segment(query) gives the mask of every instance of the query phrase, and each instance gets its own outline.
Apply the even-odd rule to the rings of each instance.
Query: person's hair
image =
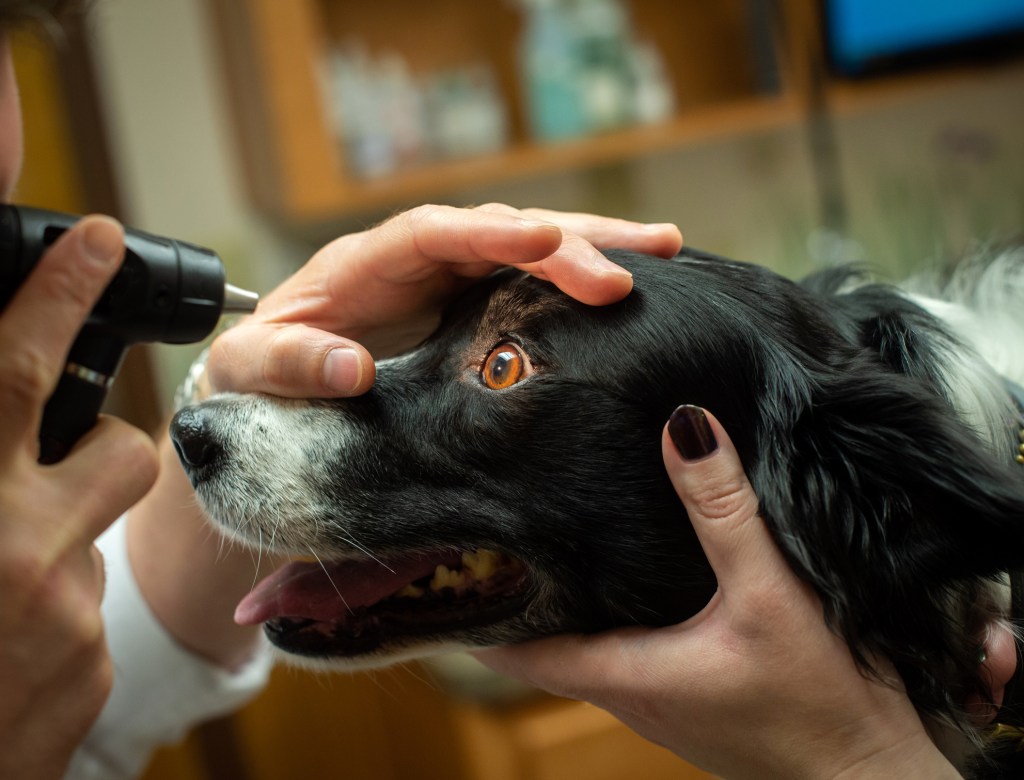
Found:
[[[0,34],[13,30],[26,29],[37,33],[45,40],[59,48],[65,43],[65,22],[72,13],[83,13],[89,0],[0,0]]]
[[[74,9],[84,6],[83,0],[0,0],[0,27],[7,28],[14,26],[26,24],[32,24],[50,27],[66,13]]]

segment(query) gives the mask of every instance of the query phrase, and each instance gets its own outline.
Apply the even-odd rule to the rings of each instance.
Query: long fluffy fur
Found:
[[[634,273],[635,292],[619,304],[597,308],[577,304],[535,278],[503,272],[475,287],[450,309],[437,334],[399,360],[381,362],[374,391],[360,399],[302,404],[247,397],[221,397],[178,418],[176,435],[201,435],[217,446],[217,459],[191,471],[199,496],[218,523],[255,541],[274,538],[282,548],[340,559],[415,549],[496,548],[527,563],[533,588],[523,609],[485,624],[436,636],[383,637],[375,652],[384,662],[441,647],[503,643],[558,631],[589,631],[633,623],[664,626],[700,610],[715,588],[713,575],[664,473],[658,448],[659,432],[675,405],[691,402],[713,410],[731,433],[761,503],[762,514],[791,567],[820,594],[828,620],[867,671],[880,655],[895,663],[917,708],[983,744],[962,709],[967,696],[990,694],[978,671],[984,625],[1005,612],[1004,572],[1024,565],[1024,468],[1013,461],[1020,416],[1003,385],[1003,377],[1024,381],[1018,354],[1024,349],[1024,252],[1012,249],[993,261],[965,264],[942,286],[921,279],[905,290],[872,283],[851,270],[828,271],[797,285],[765,269],[688,250],[671,263],[621,252],[608,253]],[[534,363],[535,375],[506,390],[490,392],[477,379],[482,357],[504,339],[520,344]],[[283,464],[264,456],[286,437],[291,457]]]

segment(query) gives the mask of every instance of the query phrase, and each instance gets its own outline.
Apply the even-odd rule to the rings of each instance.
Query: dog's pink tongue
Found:
[[[319,621],[340,620],[353,609],[373,604],[390,595],[412,581],[433,572],[439,560],[426,556],[412,556],[396,561],[389,560],[386,565],[373,560],[339,563],[323,563],[293,562],[285,565],[258,584],[236,607],[234,618],[239,625],[254,625],[278,617],[303,618]]]

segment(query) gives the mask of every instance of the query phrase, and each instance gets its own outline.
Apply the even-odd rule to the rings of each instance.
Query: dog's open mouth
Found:
[[[263,580],[237,607],[235,621],[246,626],[261,623],[272,642],[290,653],[315,657],[358,656],[392,643],[408,644],[410,638],[446,635],[487,625],[519,611],[527,599],[527,568],[515,558],[487,549],[460,552],[416,553],[387,558],[315,562],[293,561]]]

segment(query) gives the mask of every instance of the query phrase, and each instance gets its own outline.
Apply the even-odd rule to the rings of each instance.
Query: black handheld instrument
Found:
[[[225,283],[225,270],[221,259],[211,250],[177,240],[126,228],[126,254],[121,268],[105,290],[70,349],[64,373],[45,408],[40,433],[40,463],[52,463],[61,460],[80,437],[92,427],[129,345],[141,342],[192,343],[205,339],[214,329],[223,313],[254,311],[259,296]],[[49,246],[81,217],[37,208],[0,205],[0,308],[1,312]]]

